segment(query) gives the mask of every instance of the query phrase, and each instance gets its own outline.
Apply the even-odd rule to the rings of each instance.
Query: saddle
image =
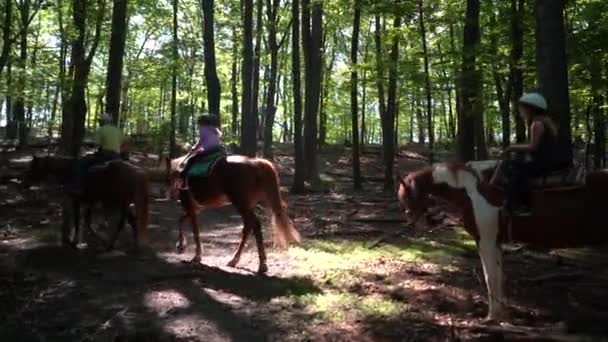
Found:
[[[567,187],[576,187],[585,185],[585,168],[581,165],[572,165],[572,166],[562,169],[554,171],[542,177],[534,178],[530,180],[533,189],[539,190],[553,189]],[[503,172],[497,172],[494,178],[494,185],[504,187],[508,185],[508,181]],[[500,163],[498,167],[500,168]]]
[[[227,154],[224,149],[219,149],[217,150],[211,151],[194,156],[190,161],[191,165],[187,171],[186,176],[189,177],[200,177],[204,178],[209,176],[218,162],[224,158]]]

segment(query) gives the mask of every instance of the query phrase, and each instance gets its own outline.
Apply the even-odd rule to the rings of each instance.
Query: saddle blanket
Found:
[[[219,150],[210,153],[194,157],[192,161],[192,165],[189,169],[187,173],[187,177],[208,177],[219,160],[226,156],[226,152],[223,150]]]

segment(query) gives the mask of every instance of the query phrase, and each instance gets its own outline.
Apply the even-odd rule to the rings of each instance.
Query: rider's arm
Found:
[[[544,133],[544,125],[540,122],[536,121],[531,124],[530,130],[530,144],[520,144],[512,145],[506,149],[509,152],[520,152],[527,153],[531,152],[536,151],[541,141],[542,137]]]

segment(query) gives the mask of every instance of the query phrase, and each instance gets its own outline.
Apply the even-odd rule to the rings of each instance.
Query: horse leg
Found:
[[[195,256],[191,259],[190,263],[200,263],[202,255],[202,249],[200,239],[200,230],[198,224],[197,215],[197,211],[191,204],[188,209],[188,216],[190,220],[192,228],[193,235],[195,246]]]
[[[186,214],[182,214],[179,219],[178,222],[178,240],[176,243],[176,249],[178,254],[183,254],[185,251],[187,242],[183,232],[184,225],[186,220],[189,216]]]
[[[241,242],[233,258],[237,263],[244,248],[246,240],[252,229],[255,238],[258,252],[259,260],[259,264],[258,273],[262,274],[266,273],[268,269],[267,264],[267,258],[264,245],[263,240],[260,221],[255,214],[252,209],[247,209],[239,208],[242,217],[244,222],[243,235]]]
[[[485,239],[482,237],[479,243],[479,253],[481,258],[488,294],[489,311],[488,312],[487,320],[499,320],[504,314],[504,309],[505,299],[503,287],[503,266],[501,246],[497,243],[496,238],[492,239]]]
[[[110,251],[114,249],[114,246],[119,236],[125,225],[127,214],[126,210],[124,208],[120,210],[120,215],[117,228],[115,232],[108,242],[107,250]]]
[[[259,257],[259,264],[258,273],[264,274],[268,271],[267,260],[261,227],[260,221],[254,213],[252,212],[254,226],[253,227],[253,231],[257,246],[258,253]]]
[[[227,266],[232,267],[236,267],[236,266],[240,260],[243,251],[246,245],[248,239],[251,233],[251,227],[244,219],[244,224],[241,235],[242,235],[239,245],[232,258],[227,264]]]

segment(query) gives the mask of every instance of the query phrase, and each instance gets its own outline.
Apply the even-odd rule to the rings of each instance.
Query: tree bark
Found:
[[[515,121],[516,139],[517,144],[523,142],[526,138],[526,128],[523,118],[519,115],[516,103],[523,94],[523,59],[524,39],[523,20],[525,0],[511,0],[511,39],[512,43],[511,54],[511,60],[512,100],[512,110]]]
[[[280,2],[279,0],[266,0],[266,6],[268,25],[268,44],[270,52],[270,66],[268,84],[268,91],[266,99],[266,109],[264,133],[263,144],[263,156],[267,158],[272,158],[273,131],[276,109],[276,93],[278,78],[278,55],[280,46],[277,41],[277,15],[279,10]]]
[[[295,165],[294,179],[291,191],[294,193],[302,193],[305,189],[305,167],[304,150],[302,132],[302,101],[301,97],[300,50],[300,4],[299,0],[292,0],[292,5],[291,9],[292,15],[292,64],[291,68],[292,74],[293,98],[293,114],[294,122],[293,126]]]
[[[383,148],[383,159],[385,171],[384,190],[389,191],[394,190],[393,168],[394,164],[395,148],[394,134],[395,122],[395,117],[397,109],[397,102],[398,98],[397,91],[397,87],[399,47],[399,37],[396,33],[393,38],[390,55],[388,94],[386,112],[381,116],[382,126]],[[394,29],[397,30],[401,27],[401,19],[399,16],[394,19]]]
[[[591,55],[591,64],[590,68],[593,106],[592,112],[593,114],[593,135],[594,139],[593,143],[594,153],[593,152],[594,167],[598,169],[605,167],[606,141],[606,120],[603,106],[604,102],[602,87],[603,83],[602,74],[602,69],[601,52],[596,52]]]
[[[171,158],[177,157],[176,134],[177,86],[178,62],[179,58],[178,43],[178,23],[177,19],[178,9],[178,0],[172,0],[173,10],[172,40],[172,62],[171,89],[170,110],[171,114],[170,121],[169,144],[169,153]]]
[[[426,105],[427,131],[429,139],[429,143],[428,145],[430,153],[430,160],[433,161],[434,141],[435,140],[434,133],[433,117],[432,106],[432,97],[429,64],[429,60],[427,42],[425,22],[425,16],[423,4],[423,0],[418,1],[419,18],[420,32],[422,40],[424,64],[425,85],[426,97]]]
[[[358,115],[358,81],[357,62],[359,43],[359,36],[361,17],[361,0],[354,0],[354,9],[353,30],[351,46],[351,110],[352,132],[352,154],[353,176],[353,185],[355,190],[361,189],[362,181],[361,177],[360,162]]]
[[[231,90],[231,97],[232,101],[231,112],[232,116],[231,125],[231,130],[233,138],[238,138],[238,113],[239,111],[238,94],[237,86],[238,82],[238,44],[236,39],[237,35],[235,33],[233,43],[232,59]],[[233,26],[233,32],[237,31]]]
[[[256,135],[256,145],[257,147],[257,142],[262,136],[260,129],[262,121],[260,109],[260,71],[262,44],[263,24],[262,26],[263,16],[263,0],[256,0],[256,15],[255,42],[253,58],[253,67],[252,71],[253,75],[252,96],[252,110],[254,119]]]
[[[220,116],[221,85],[217,74],[216,65],[214,29],[214,0],[201,0],[203,15],[203,32],[204,54],[205,65],[204,68],[205,78],[207,89],[207,99],[209,110],[209,112]]]
[[[463,53],[462,70],[460,83],[461,87],[460,94],[461,98],[460,101],[462,108],[459,117],[459,158],[463,161],[467,161],[475,159],[476,127],[477,116],[481,115],[481,95],[479,91],[481,90],[481,76],[479,71],[476,67],[476,57],[480,41],[479,18],[480,5],[479,0],[467,0],[466,15],[466,20],[464,30]]]
[[[122,85],[123,63],[128,22],[127,21],[127,6],[128,0],[113,0],[113,6],[111,34],[109,56],[107,71],[106,86],[106,113],[110,114],[114,123],[119,124],[120,104]]]
[[[242,75],[241,80],[242,80],[241,121],[241,152],[248,156],[255,156],[257,147],[257,130],[256,121],[257,123],[256,113],[253,109],[253,79],[253,23],[253,0],[243,0],[244,7],[243,20],[243,60],[241,70]]]
[[[381,116],[385,113],[386,109],[386,101],[384,91],[384,66],[382,46],[382,29],[381,18],[378,14],[375,17],[375,33],[374,37],[375,41],[376,59],[377,82],[378,102],[379,108],[379,112]]]
[[[72,5],[73,9],[72,13],[74,26],[76,33],[75,37],[72,41],[72,48],[70,74],[72,85],[70,98],[66,106],[62,123],[62,147],[64,151],[74,156],[79,156],[84,136],[84,127],[87,113],[86,98],[86,90],[91,64],[96,52],[99,42],[101,34],[101,25],[103,21],[105,9],[103,0],[97,0],[97,15],[94,34],[88,56],[86,55],[85,48],[86,31],[87,23],[86,21],[88,12],[86,0],[74,0]]]
[[[30,0],[25,0],[17,2],[18,11],[20,15],[19,20],[19,42],[19,55],[18,64],[19,72],[16,83],[17,87],[17,95],[14,104],[14,123],[17,125],[19,141],[19,146],[25,146],[27,142],[26,140],[27,130],[25,112],[25,102],[26,80],[27,67],[28,47],[28,35],[30,8],[31,3]]]
[[[323,4],[320,2],[311,3],[310,0],[302,0],[302,35],[304,51],[305,69],[305,99],[304,118],[305,122],[304,133],[304,139],[306,174],[306,178],[313,183],[319,183],[318,160],[318,144],[317,140],[318,126],[317,122],[318,116],[321,85],[321,75],[318,71],[318,67],[322,65],[323,53],[322,49],[323,27],[322,16],[323,18]]]
[[[563,13],[565,4],[565,0],[535,0],[535,14],[537,23],[536,30],[536,51],[537,77],[541,93],[546,97],[549,107],[548,111],[556,121],[558,128],[558,147],[564,162],[572,160],[570,117],[570,107],[568,83],[568,75],[566,55],[566,45]]]
[[[4,7],[4,18],[2,26],[3,36],[3,44],[2,51],[0,54],[0,77],[2,73],[9,60],[10,53],[12,44],[11,29],[12,17],[13,4],[13,0],[6,0]]]

